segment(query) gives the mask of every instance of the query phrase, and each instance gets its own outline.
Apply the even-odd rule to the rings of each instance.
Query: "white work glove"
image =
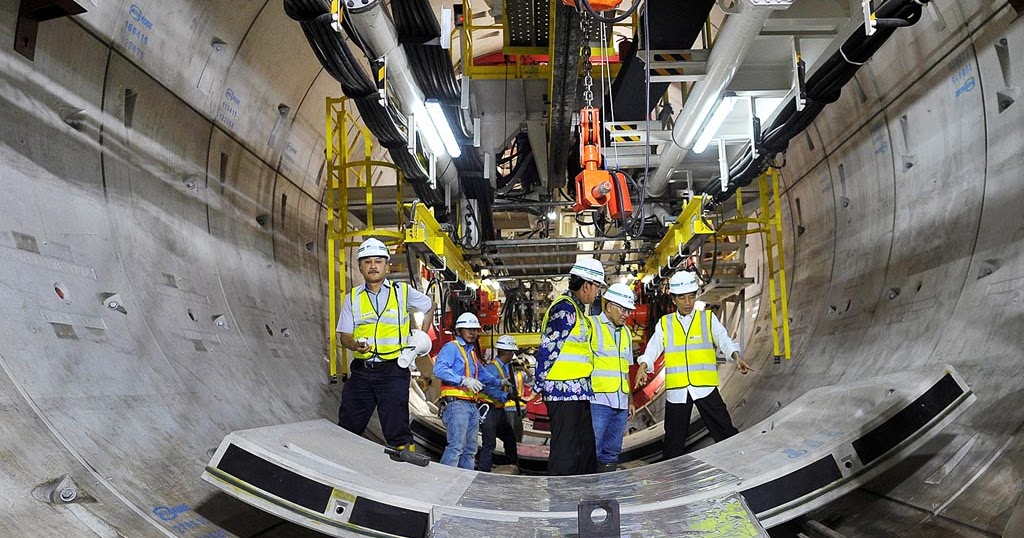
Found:
[[[466,388],[475,393],[479,392],[484,388],[483,383],[476,379],[471,377],[464,377],[461,383]]]

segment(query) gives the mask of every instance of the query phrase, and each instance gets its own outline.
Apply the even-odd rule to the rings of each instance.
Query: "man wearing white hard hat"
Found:
[[[729,361],[734,360],[742,375],[754,370],[740,357],[740,347],[730,337],[716,316],[710,311],[695,311],[696,293],[699,289],[696,274],[688,271],[674,273],[669,282],[669,292],[678,311],[664,316],[660,319],[643,355],[638,360],[649,374],[653,369],[654,362],[661,353],[665,352],[666,390],[665,432],[663,456],[666,460],[685,453],[685,442],[688,435],[692,408],[696,406],[713,439],[718,442],[738,433],[718,389],[719,382],[715,346],[722,350]],[[646,375],[638,375],[638,386],[646,383]]]
[[[456,338],[442,347],[437,356],[433,371],[435,377],[441,381],[441,400],[444,406],[442,418],[447,430],[447,445],[439,463],[473,470],[477,448],[477,436],[481,417],[479,405],[482,400],[481,391],[490,399],[504,404],[507,394],[501,390],[501,381],[485,369],[478,350],[477,341],[481,326],[476,315],[468,312],[460,315],[455,324]]]
[[[591,344],[594,354],[594,370],[591,377],[594,394],[591,408],[599,473],[616,470],[628,419],[632,417],[635,410],[632,400],[628,369],[633,362],[632,335],[625,323],[626,319],[636,307],[634,292],[622,282],[610,285],[603,295],[604,302],[603,313],[591,318],[595,329],[592,333]]]
[[[354,288],[343,302],[337,327],[342,346],[354,352],[350,377],[345,381],[339,412],[339,426],[361,436],[376,408],[383,435],[388,444],[401,450],[413,450],[413,438],[409,424],[409,389],[410,379],[409,362],[425,347],[429,351],[429,337],[411,327],[411,311],[425,312],[422,330],[427,330],[433,317],[433,300],[405,283],[389,281],[386,277],[390,253],[384,242],[370,237],[359,246],[357,254],[358,268],[365,283]]]
[[[495,344],[491,360],[487,363],[485,370],[499,379],[503,388],[509,392],[508,400],[502,402],[489,398],[484,399],[491,407],[480,427],[481,445],[478,453],[477,470],[490,473],[493,462],[493,454],[498,438],[502,441],[506,456],[514,466],[518,464],[518,442],[512,420],[517,420],[516,407],[522,405],[521,400],[517,402],[513,397],[521,398],[523,386],[510,366],[514,355],[519,349],[514,336],[505,335],[498,338]]]
[[[587,474],[597,471],[597,462],[590,403],[593,393],[591,381],[593,354],[590,347],[590,335],[593,330],[592,323],[587,316],[587,307],[600,295],[605,283],[604,267],[598,259],[579,259],[570,270],[568,291],[553,301],[542,321],[542,340],[536,356],[537,363],[534,390],[544,398],[551,426],[548,472],[551,476]]]

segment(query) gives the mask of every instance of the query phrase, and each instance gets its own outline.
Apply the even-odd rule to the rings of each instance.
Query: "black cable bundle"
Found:
[[[398,128],[391,114],[380,104],[378,96],[375,91],[372,95],[356,99],[355,104],[364,123],[377,138],[381,145],[389,148],[397,146],[404,147],[406,143],[406,137]]]
[[[324,68],[333,78],[339,82],[345,95],[351,97],[363,97],[376,92],[376,87],[373,81],[354,58],[341,36],[332,27],[332,19],[330,14],[326,13],[318,16],[313,19],[300,21],[302,29],[314,53]]]
[[[293,20],[301,22],[313,20],[320,15],[330,12],[330,0],[284,0],[283,5],[284,10],[287,16]]]
[[[414,43],[421,44],[438,38],[440,34],[440,26],[428,1],[424,0],[392,0],[391,9],[399,39],[400,44]]]
[[[756,159],[752,158],[750,148],[730,167],[730,183],[724,193],[719,182],[712,182],[703,192],[712,196],[709,205],[713,206],[728,200],[737,189],[746,186],[772,166],[777,156],[788,148],[789,140],[807,128],[827,105],[839,99],[842,87],[851,80],[860,66],[874,55],[899,27],[911,26],[920,19],[923,8],[930,0],[888,0],[875,11],[876,20],[882,21],[873,36],[867,36],[863,24],[846,40],[837,52],[827,59],[820,69],[805,82],[806,105],[803,111],[797,111],[795,99],[789,101],[768,130],[764,130],[759,146],[761,155]]]

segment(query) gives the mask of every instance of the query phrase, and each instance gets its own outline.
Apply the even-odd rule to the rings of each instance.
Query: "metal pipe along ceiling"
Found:
[[[659,165],[646,182],[648,196],[660,196],[665,192],[670,173],[688,154],[707,119],[712,113],[721,96],[744,59],[773,9],[753,5],[747,0],[735,3],[739,11],[728,15],[715,41],[708,58],[706,77],[695,83],[682,109],[676,117],[672,135],[673,144],[668,144],[660,157]]]
[[[376,58],[387,57],[387,81],[397,97],[399,110],[408,117],[416,112],[415,107],[419,107],[420,112],[415,119],[416,123],[432,121],[423,112],[424,95],[417,83],[407,56],[398,41],[395,26],[386,8],[383,0],[360,0],[358,7],[346,7],[346,16],[359,39],[365,44],[368,53]],[[450,156],[445,153],[436,155],[436,166],[438,181],[450,187],[454,193],[462,191],[457,170]]]

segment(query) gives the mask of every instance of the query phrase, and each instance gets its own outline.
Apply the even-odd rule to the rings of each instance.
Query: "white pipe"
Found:
[[[424,109],[424,96],[415,79],[406,54],[398,42],[395,26],[382,0],[352,0],[342,2],[353,29],[367,49],[368,54],[376,58],[387,57],[387,80],[398,101],[398,109],[407,116],[417,113],[416,123],[431,121]],[[436,156],[436,168],[440,174],[438,179],[456,193],[461,192],[457,170],[448,154],[442,152]]]
[[[703,79],[695,83],[682,109],[676,118],[672,134],[673,143],[668,145],[660,157],[658,167],[646,182],[648,196],[661,196],[665,191],[671,171],[688,155],[704,125],[753,44],[771,12],[779,7],[754,6],[750,0],[737,1],[738,12],[734,12],[727,17],[715,41],[707,62],[707,74]]]

